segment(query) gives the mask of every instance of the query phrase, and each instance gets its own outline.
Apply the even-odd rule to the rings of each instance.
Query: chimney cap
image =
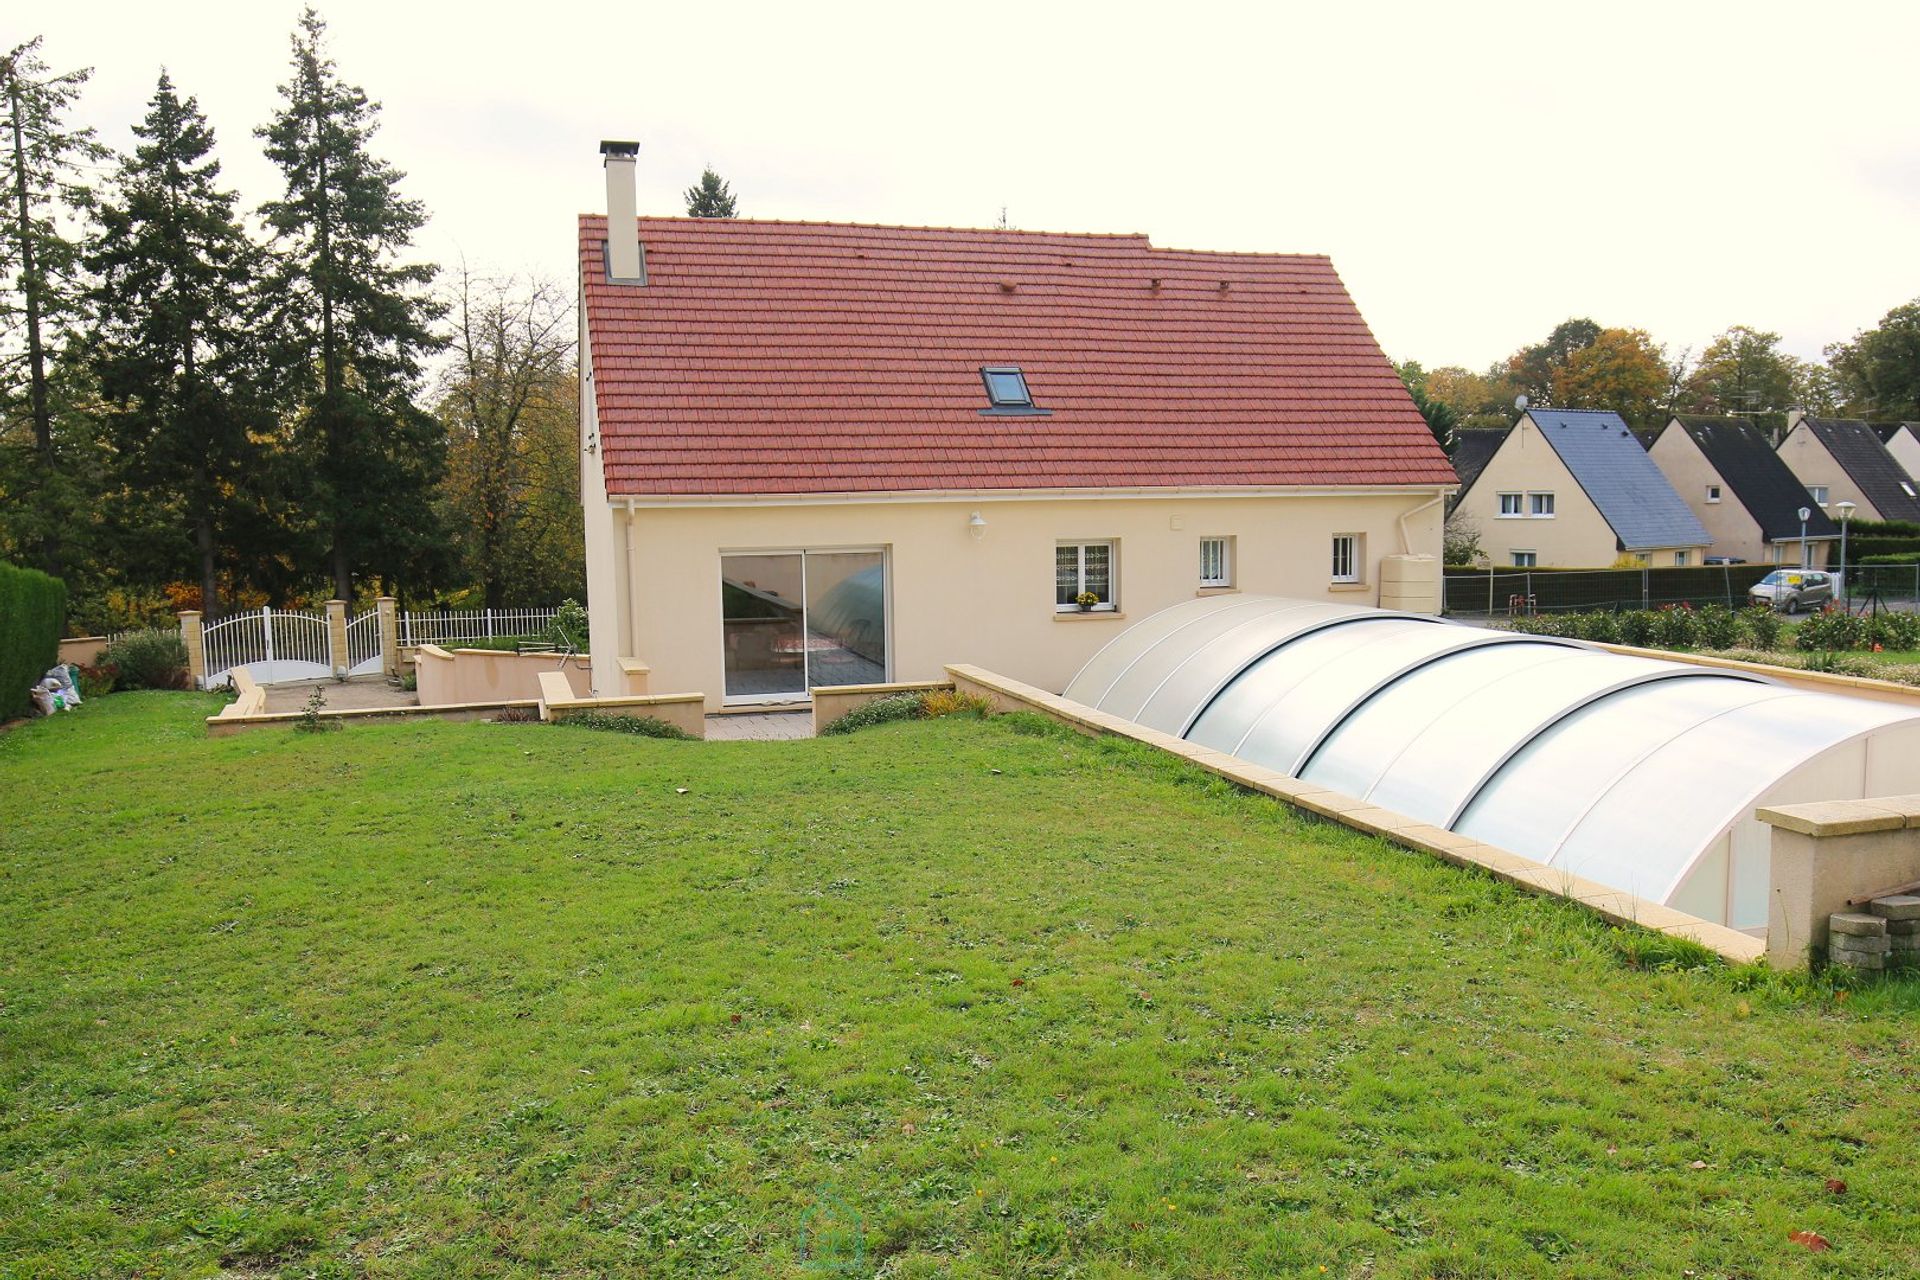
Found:
[[[604,156],[636,156],[639,148],[639,142],[633,141],[602,140],[599,149]]]

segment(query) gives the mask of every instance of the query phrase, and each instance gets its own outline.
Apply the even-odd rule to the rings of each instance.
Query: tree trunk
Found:
[[[41,288],[32,233],[22,130],[20,90],[16,80],[9,84],[20,257],[20,280],[25,302],[26,339],[30,385],[30,411],[42,475],[41,491],[51,495],[55,481],[55,459],[45,368],[45,355],[41,330]],[[52,576],[61,577],[64,568],[57,512],[45,511],[41,539],[42,568]]]

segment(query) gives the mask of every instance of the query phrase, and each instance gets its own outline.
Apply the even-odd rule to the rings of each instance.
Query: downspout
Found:
[[[639,658],[639,593],[635,582],[634,563],[636,551],[635,534],[635,510],[630,497],[624,507],[624,550],[623,577],[628,606],[628,638],[625,656]]]
[[[1411,517],[1445,501],[1448,490],[1442,489],[1432,498],[1402,514],[1398,519],[1398,524],[1402,546],[1402,554],[1413,555],[1410,535],[1407,523]]]

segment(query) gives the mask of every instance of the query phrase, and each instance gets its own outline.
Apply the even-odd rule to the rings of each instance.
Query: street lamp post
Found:
[[[1841,501],[1836,506],[1841,522],[1840,571],[1848,611],[1851,612],[1851,576],[1848,568],[1847,551],[1848,528],[1850,517],[1858,505],[1850,501]]]
[[[1810,568],[1810,558],[1807,540],[1807,529],[1811,514],[1810,508],[1803,506],[1798,509],[1797,513],[1800,523],[1800,543],[1802,555],[1802,566],[1803,570]]]

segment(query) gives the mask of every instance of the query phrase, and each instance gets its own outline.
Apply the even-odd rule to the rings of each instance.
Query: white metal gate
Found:
[[[379,614],[376,609],[349,621],[346,627],[349,670],[349,676],[379,674],[382,670],[382,653]]]
[[[238,614],[205,626],[202,631],[206,672],[202,682],[207,688],[224,682],[236,668],[245,667],[259,684],[330,676],[327,620],[323,614],[278,611],[264,605],[257,613]],[[378,664],[377,625],[375,631],[375,660]]]

